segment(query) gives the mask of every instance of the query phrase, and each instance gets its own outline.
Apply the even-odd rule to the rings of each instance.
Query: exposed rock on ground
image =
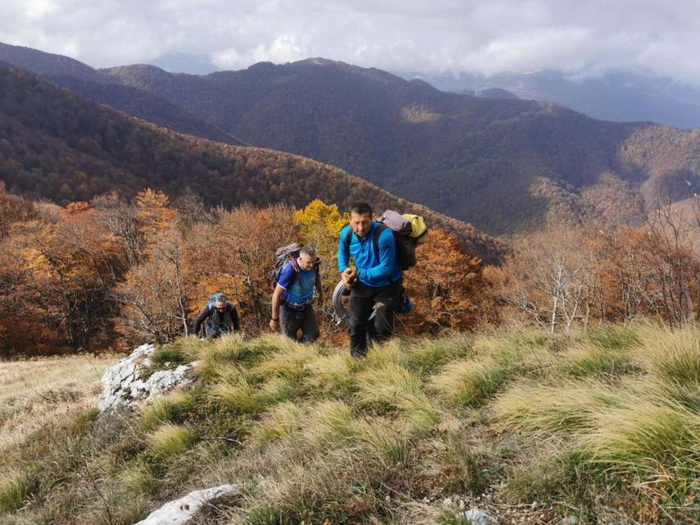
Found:
[[[239,490],[238,485],[222,485],[222,486],[196,491],[190,493],[184,497],[167,503],[160,508],[153,512],[145,519],[134,525],[186,525],[192,522],[203,507],[220,498],[237,494]]]
[[[149,376],[146,372],[151,363],[150,357],[156,348],[153,344],[146,344],[138,347],[127,357],[121,360],[107,371],[102,379],[102,391],[98,399],[98,407],[102,412],[119,407],[131,408],[149,399],[153,396],[166,392],[178,386],[184,386],[191,383],[194,379],[192,371],[196,363],[178,366],[175,370],[162,370],[154,372]]]

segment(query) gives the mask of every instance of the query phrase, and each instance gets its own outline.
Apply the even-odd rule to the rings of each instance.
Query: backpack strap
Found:
[[[300,275],[301,269],[298,262],[298,259],[294,257],[290,257],[287,263],[291,265],[294,271],[294,272],[290,281],[289,286],[290,287],[294,284],[299,277]]]
[[[352,228],[350,227],[347,235],[345,236],[344,241],[344,245],[345,249],[349,252],[350,247],[352,238],[353,232]]]
[[[381,234],[384,230],[388,228],[388,226],[382,223],[378,224],[373,237],[373,243],[375,254],[377,261],[379,261],[379,238]]]

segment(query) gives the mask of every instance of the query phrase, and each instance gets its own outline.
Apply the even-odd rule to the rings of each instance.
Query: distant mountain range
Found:
[[[102,72],[73,59],[64,56],[46,53],[29,48],[8,45],[0,43],[0,61],[19,67],[43,77],[76,93],[81,94],[98,103],[109,105],[126,113],[182,133],[186,133],[235,145],[246,144],[165,99],[128,86],[121,85]]]
[[[232,206],[247,203],[258,205],[281,203],[301,207],[316,198],[348,208],[353,201],[366,200],[378,210],[394,209],[421,214],[431,224],[455,233],[470,253],[488,262],[498,262],[504,254],[504,245],[473,227],[397,197],[335,167],[295,155],[260,148],[238,147],[172,132],[130,117],[59,88],[23,70],[0,65],[0,180],[4,181],[8,191],[32,198],[48,198],[63,204],[76,201],[86,201],[96,195],[116,190],[128,198],[147,186],[162,191],[174,197],[188,188],[198,194],[210,205]]]
[[[488,77],[467,73],[399,73],[405,80],[422,79],[439,89],[446,91],[495,98],[504,92],[521,99],[547,101],[562,105],[596,119],[620,122],[645,121],[686,129],[700,128],[700,89],[693,86],[657,76],[627,73],[609,73],[596,76],[575,76],[556,71],[539,71],[527,74],[500,74]]]
[[[682,199],[700,191],[700,136],[698,131],[683,131],[645,123],[617,123],[598,121],[554,104],[506,98],[509,94],[497,91],[498,99],[442,92],[421,80],[408,81],[381,70],[361,68],[320,58],[283,65],[260,63],[245,70],[214,73],[203,76],[170,73],[146,64],[97,71],[67,58],[9,46],[1,46],[0,60],[17,64],[94,100],[180,131],[175,115],[189,115],[189,133],[199,125],[220,132],[238,142],[300,154],[344,169],[395,194],[496,234],[524,232],[540,229],[544,224],[576,225],[589,218],[601,218],[612,224],[641,222],[644,203]]]

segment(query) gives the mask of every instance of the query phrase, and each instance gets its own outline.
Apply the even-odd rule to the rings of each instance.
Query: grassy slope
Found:
[[[52,358],[11,362],[0,362],[0,448],[20,443],[40,427],[64,422],[67,418],[94,405],[94,399],[99,391],[99,382],[106,369],[116,361],[116,357],[70,356],[72,357]]]
[[[170,394],[132,418],[98,418],[91,408],[56,428],[37,431],[20,446],[7,446],[0,456],[0,513],[2,524],[133,523],[163,502],[189,491],[226,482],[242,483],[242,496],[212,508],[200,523],[430,523],[459,524],[459,505],[483,507],[503,522],[554,523],[573,515],[583,523],[693,523],[700,510],[696,499],[700,460],[700,334],[695,328],[672,333],[645,328],[605,328],[578,335],[550,336],[535,332],[514,332],[409,341],[396,340],[371,352],[367,360],[353,361],[337,348],[326,346],[305,347],[272,336],[248,341],[232,338],[210,344],[187,338],[159,350],[159,363],[199,360],[200,382],[194,390]]]

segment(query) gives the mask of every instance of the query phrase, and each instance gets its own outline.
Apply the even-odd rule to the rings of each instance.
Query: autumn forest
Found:
[[[194,319],[212,292],[225,291],[239,308],[245,333],[258,334],[266,330],[270,301],[269,274],[276,248],[295,241],[317,245],[323,261],[321,268],[327,299],[320,307],[324,338],[331,340],[343,337],[335,327],[329,296],[337,280],[336,254],[339,231],[348,219],[336,206],[317,200],[300,209],[279,205],[265,207],[207,208],[199,197],[187,191],[171,201],[164,193],[146,189],[129,201],[114,192],[62,206],[45,202],[33,202],[8,193],[0,185],[0,327],[2,356],[127,350],[140,343],[151,341],[165,343],[191,333]],[[652,319],[670,326],[679,326],[700,315],[700,260],[686,234],[693,221],[680,221],[662,209],[641,228],[585,228],[562,233],[544,232],[515,245],[503,266],[486,266],[463,249],[455,235],[433,225],[428,243],[419,247],[419,265],[406,273],[406,286],[417,307],[411,315],[399,318],[399,333],[432,335],[447,331],[468,331],[504,323],[533,323],[555,332],[600,322],[629,322],[638,318]]]

